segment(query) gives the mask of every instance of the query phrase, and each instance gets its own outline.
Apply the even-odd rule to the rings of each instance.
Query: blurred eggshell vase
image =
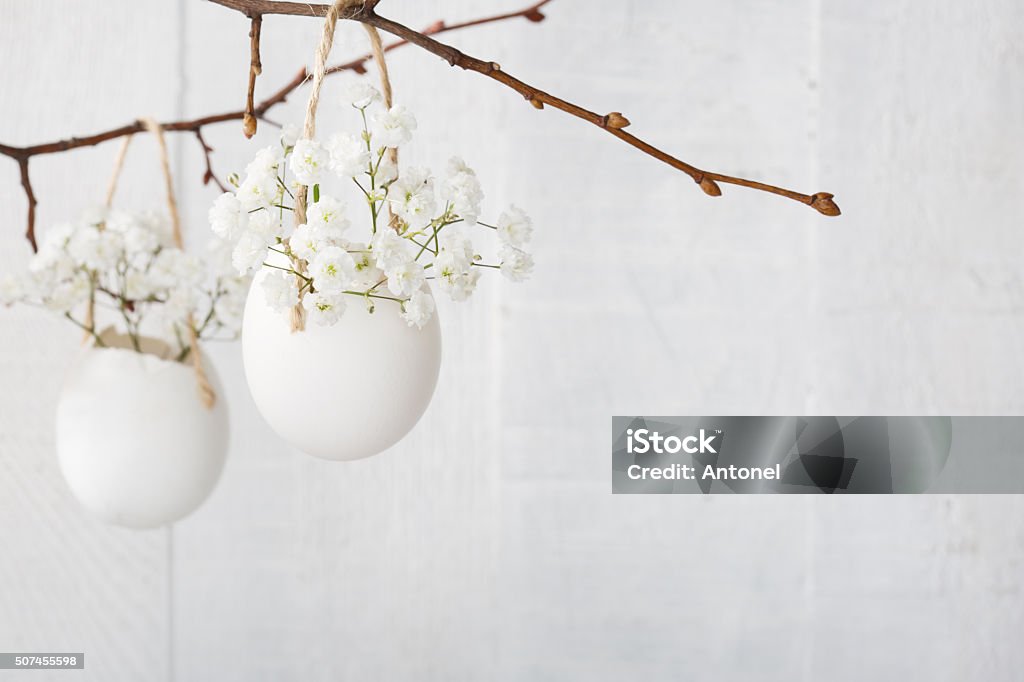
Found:
[[[227,411],[224,400],[217,400],[211,409],[204,406],[197,395],[196,374],[191,366],[173,360],[171,349],[160,340],[141,338],[141,353],[132,349],[128,337],[108,330],[99,336],[105,346],[85,345],[67,377],[58,402],[56,422],[56,444],[60,468],[73,494],[87,509],[102,520],[130,528],[154,528],[177,521],[197,508],[210,494],[221,475],[228,447]],[[206,367],[207,377],[218,395],[221,386],[211,365]]]
[[[264,270],[255,277],[246,303],[242,333],[243,358],[248,385],[258,409],[275,432],[298,449],[316,457],[331,460],[355,460],[378,454],[398,442],[413,428],[428,407],[438,381],[441,359],[441,332],[436,313],[422,329],[411,327],[400,317],[397,305],[380,301],[372,314],[360,297],[351,297],[342,318],[332,326],[307,325],[303,331],[292,332],[288,312],[276,312],[267,305],[261,285],[268,273]]]

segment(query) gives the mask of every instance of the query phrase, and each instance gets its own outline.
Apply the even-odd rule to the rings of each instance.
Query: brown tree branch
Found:
[[[453,47],[377,14],[374,10],[378,2],[369,0],[362,5],[354,5],[344,10],[339,17],[365,23],[387,32],[445,59],[449,64],[484,75],[516,91],[539,110],[548,105],[594,124],[639,150],[687,174],[710,196],[721,196],[720,183],[728,183],[778,195],[806,204],[826,216],[839,216],[841,211],[830,193],[822,192],[808,195],[761,182],[703,170],[665,152],[623,130],[631,123],[619,111],[602,115],[543,91],[504,72],[497,63],[483,60],[466,54]],[[330,6],[266,0],[210,0],[215,3],[251,15],[258,14],[277,14],[322,17]],[[539,9],[544,3],[538,3],[532,15],[523,15],[534,20],[544,19]]]
[[[27,226],[25,235],[33,250],[37,248],[35,232],[35,217],[37,202],[29,176],[29,160],[34,156],[65,152],[80,148],[95,146],[107,141],[143,132],[145,127],[137,120],[129,124],[91,135],[26,146],[16,146],[0,143],[0,155],[9,157],[18,164],[23,188],[28,204]],[[212,150],[202,137],[202,130],[208,126],[230,121],[245,120],[246,109],[192,119],[160,123],[165,132],[187,132],[195,134],[202,145],[206,164],[204,184],[212,178],[223,190],[223,186],[212,170],[210,154]],[[539,9],[552,0],[542,0],[520,10],[448,25],[440,20],[422,31],[424,35],[438,34],[481,25],[500,22],[521,17],[536,22],[544,19]],[[257,119],[263,119],[270,109],[286,101],[289,95],[305,83],[308,78],[307,71],[303,67],[288,83],[253,107],[250,113]],[[346,71],[366,73],[365,65],[373,56],[369,54],[365,54],[348,62],[328,68],[328,74]],[[405,45],[409,41],[399,40],[385,47],[386,52]]]

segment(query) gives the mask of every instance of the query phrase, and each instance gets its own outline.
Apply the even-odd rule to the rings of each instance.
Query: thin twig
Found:
[[[451,46],[375,13],[376,1],[369,1],[361,5],[351,6],[342,13],[341,18],[359,21],[390,33],[444,59],[452,66],[472,71],[488,77],[516,91],[539,110],[548,105],[596,125],[635,148],[687,174],[710,196],[721,196],[720,183],[737,185],[782,196],[810,206],[825,216],[837,216],[841,212],[831,193],[821,192],[809,195],[757,181],[704,170],[678,159],[624,130],[631,122],[618,111],[602,115],[536,88],[504,72],[499,64],[470,56]],[[217,4],[246,13],[249,17],[256,13],[324,17],[329,6],[265,0],[210,0]],[[537,4],[528,18],[539,21],[543,16]]]
[[[250,32],[250,65],[245,112],[243,116],[243,131],[246,138],[251,139],[257,131],[257,119],[255,115],[254,95],[256,80],[262,69],[260,57],[260,41],[262,21],[262,15],[257,14],[252,17]]]
[[[34,253],[38,249],[34,230],[35,218],[35,210],[38,203],[34,193],[29,174],[29,156],[25,155],[17,158],[22,186],[26,195],[28,206],[28,227],[25,235],[29,242]]]
[[[214,182],[219,189],[223,192],[227,192],[228,188],[223,183],[215,174],[212,167],[211,154],[214,150],[208,145],[203,136],[201,128],[196,128],[195,133],[196,137],[203,151],[205,164],[205,172],[203,178],[204,185]]]
[[[98,145],[107,141],[135,134],[146,130],[137,119],[129,124],[87,136],[68,138],[51,142],[20,147],[0,143],[0,155],[6,156],[18,163],[23,187],[28,205],[27,227],[25,237],[36,251],[35,220],[37,202],[28,174],[29,159],[35,156],[66,152],[76,149]],[[536,22],[544,19],[538,9],[552,0],[542,0],[520,10],[449,25],[440,20],[422,31],[424,35],[438,34],[481,25],[500,22],[521,17]],[[160,123],[164,132],[186,132],[198,134],[207,126],[245,119],[245,109],[185,120]],[[256,119],[265,119],[265,114],[274,107],[286,101],[289,95],[309,80],[307,70],[303,67],[291,80],[254,107],[251,112]],[[327,74],[351,71],[358,73],[366,73],[365,64],[373,57],[369,53],[355,59],[329,68]],[[213,151],[203,141],[207,164],[205,173],[211,173],[209,152]],[[407,44],[404,39],[386,46],[384,50],[389,51]],[[223,187],[217,177],[213,176],[218,185]]]

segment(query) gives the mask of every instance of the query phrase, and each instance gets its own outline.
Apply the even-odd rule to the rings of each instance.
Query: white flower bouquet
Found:
[[[131,350],[144,353],[144,337],[162,338],[173,351],[173,359],[182,363],[189,359],[191,334],[202,340],[237,338],[249,278],[237,275],[230,265],[230,253],[219,240],[212,241],[205,259],[194,256],[173,245],[170,222],[156,214],[100,209],[87,212],[79,220],[55,226],[46,232],[38,252],[31,258],[27,272],[19,276],[9,275],[0,284],[0,301],[8,305],[16,302],[39,306],[60,315],[84,330],[98,348],[108,345],[99,325],[118,327]]]
[[[476,174],[459,159],[452,159],[442,180],[420,167],[397,171],[398,148],[410,141],[417,122],[404,107],[378,104],[383,98],[372,85],[354,84],[343,97],[360,123],[357,133],[338,132],[321,141],[314,138],[307,110],[307,137],[300,139],[294,126],[284,129],[279,145],[260,150],[242,177],[231,178],[236,190],[219,196],[209,213],[212,231],[232,245],[232,262],[240,274],[255,274],[243,320],[242,349],[249,390],[263,417],[279,435],[305,453],[332,460],[353,460],[378,454],[406,436],[426,410],[438,381],[441,358],[441,335],[432,290],[461,302],[471,296],[484,269],[498,270],[514,282],[527,278],[534,263],[523,249],[533,232],[530,218],[512,206],[491,223],[480,221],[483,194]],[[484,259],[473,240],[482,233],[492,237],[491,260]],[[365,217],[358,222],[355,209],[362,205]]]
[[[427,168],[409,168],[399,174],[394,161],[399,147],[410,141],[417,122],[403,106],[374,106],[382,98],[374,87],[359,83],[350,87],[344,100],[357,112],[362,127],[358,133],[337,132],[323,141],[297,138],[297,128],[289,126],[283,132],[279,146],[262,149],[248,166],[243,178],[231,177],[237,190],[220,195],[209,212],[212,231],[232,245],[232,262],[241,276],[269,268],[275,271],[261,279],[267,304],[279,313],[300,304],[310,322],[328,327],[339,321],[349,300],[361,299],[372,313],[378,302],[390,302],[409,326],[423,328],[436,308],[426,281],[458,302],[472,294],[483,269],[497,269],[514,282],[527,278],[534,264],[523,248],[533,232],[530,219],[515,206],[505,210],[493,225],[479,220],[483,195],[476,173],[456,157],[449,162],[446,176],[438,182]],[[472,228],[493,230],[499,244],[496,262],[486,263],[474,245]],[[350,220],[350,206],[328,182],[347,186],[366,210],[364,229],[357,229]],[[292,212],[304,209],[306,219],[296,226]],[[296,207],[301,193],[308,196],[308,207]]]

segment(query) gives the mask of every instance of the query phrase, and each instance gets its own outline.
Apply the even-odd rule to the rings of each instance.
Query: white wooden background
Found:
[[[0,310],[0,651],[87,651],[86,673],[33,673],[30,679],[149,680],[911,680],[1018,679],[1024,660],[1024,504],[1019,497],[702,498],[610,495],[608,428],[613,413],[1021,413],[1024,409],[1024,241],[1018,198],[1024,187],[1024,5],[1016,0],[854,2],[557,0],[540,26],[521,21],[446,37],[524,78],[596,109],[626,112],[638,134],[699,164],[813,191],[835,191],[845,215],[834,221],[786,201],[726,187],[723,199],[706,199],[688,180],[599,132],[554,111],[536,112],[512,93],[409,47],[391,59],[398,99],[419,112],[419,140],[407,160],[440,164],[457,151],[478,169],[494,211],[513,200],[536,218],[537,275],[522,287],[491,280],[470,305],[443,307],[445,362],[437,397],[415,434],[383,457],[352,464],[326,464],[289,451],[261,422],[245,390],[237,345],[216,350],[232,411],[233,449],[221,485],[202,510],[170,531],[128,532],[102,526],[80,513],[56,470],[52,432],[54,402],[79,335],[34,310]],[[145,114],[166,118],[238,108],[242,101],[248,51],[244,17],[199,1],[0,2],[0,140],[21,144],[92,131]],[[100,198],[115,145],[33,161],[43,227]],[[313,20],[270,18],[265,21],[263,94],[285,81],[310,57],[319,26]],[[0,269],[24,266],[23,201],[14,164],[0,158]],[[193,139],[178,137],[173,148],[192,243],[205,241],[205,212],[216,191],[199,185],[201,159]],[[514,8],[517,0],[384,1],[380,10],[415,26]],[[120,197],[141,209],[158,203],[152,141],[137,140]],[[220,173],[240,168],[269,132],[247,145],[231,123],[209,133]],[[350,25],[339,33],[338,57],[363,49],[363,33]],[[274,118],[298,120],[302,95]]]

